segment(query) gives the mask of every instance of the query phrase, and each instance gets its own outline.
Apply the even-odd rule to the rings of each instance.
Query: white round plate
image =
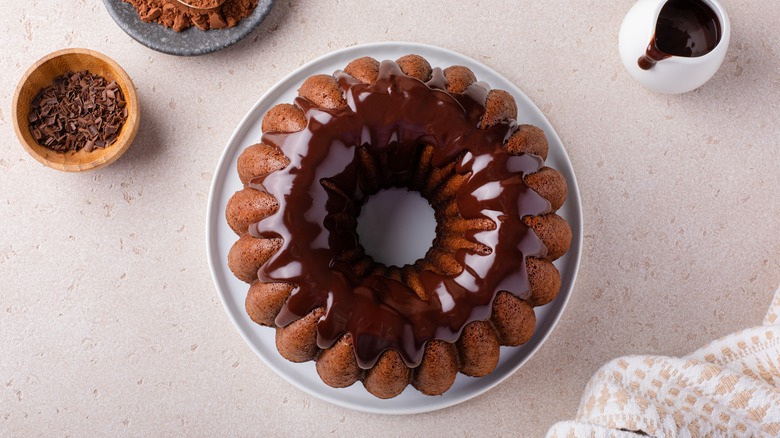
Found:
[[[521,90],[495,71],[470,58],[442,48],[422,44],[391,42],[355,46],[333,52],[312,61],[293,72],[265,93],[244,117],[228,142],[216,169],[209,197],[206,227],[208,260],[217,291],[228,314],[242,337],[262,360],[278,374],[302,390],[321,399],[343,407],[367,412],[389,414],[407,414],[431,411],[455,405],[483,393],[501,382],[523,365],[545,341],[559,319],[571,293],[580,261],[582,241],[582,213],[579,193],[571,163],[557,134],[542,113]],[[562,173],[568,184],[568,198],[559,213],[572,227],[573,239],[569,252],[555,263],[562,275],[562,286],[558,297],[547,305],[535,309],[537,319],[536,332],[529,342],[519,347],[502,347],[498,367],[487,377],[473,378],[459,374],[453,386],[442,396],[432,397],[423,395],[410,386],[400,396],[387,400],[381,400],[369,394],[360,383],[341,389],[334,389],[324,384],[316,373],[314,362],[298,364],[286,361],[276,350],[274,330],[254,324],[246,314],[244,304],[248,286],[234,277],[227,265],[227,255],[237,237],[227,225],[224,213],[227,202],[234,193],[242,188],[236,169],[237,158],[246,147],[259,142],[262,133],[261,124],[264,114],[274,105],[293,101],[302,82],[311,75],[322,73],[329,74],[343,68],[353,59],[364,56],[394,60],[411,53],[418,54],[426,58],[432,66],[464,65],[473,70],[478,80],[487,82],[493,88],[506,90],[515,97],[519,110],[519,122],[539,126],[546,132],[550,148],[546,163]]]

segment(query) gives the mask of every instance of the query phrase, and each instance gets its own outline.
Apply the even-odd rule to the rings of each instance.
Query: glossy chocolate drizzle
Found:
[[[321,109],[300,96],[294,103],[305,112],[308,127],[297,133],[264,133],[262,142],[280,150],[291,160],[287,168],[252,180],[251,186],[274,196],[280,204],[277,212],[249,228],[255,237],[282,238],[282,247],[258,271],[261,282],[287,282],[297,286],[276,319],[277,326],[287,326],[320,306],[326,309],[317,326],[319,348],[329,348],[347,331],[353,335],[357,361],[362,368],[371,368],[386,349],[396,349],[408,366],[415,367],[421,362],[426,341],[433,339],[455,342],[468,322],[489,319],[497,292],[506,291],[527,299],[529,291],[525,257],[545,257],[546,247],[522,221],[523,216],[550,212],[550,203],[526,186],[522,176],[538,171],[544,163],[537,155],[512,156],[501,147],[516,128],[514,120],[479,130],[480,119],[485,112],[486,86],[474,83],[462,95],[445,92],[446,78],[438,67],[427,84],[403,74],[395,62],[383,61],[375,84],[366,85],[343,73],[335,75],[348,104],[335,110]],[[361,277],[338,255],[360,246],[355,228],[333,218],[341,213],[358,209],[376,189],[361,167],[357,152],[360,147],[377,157],[387,151],[387,172],[402,176],[415,170],[423,145],[433,145],[432,166],[439,167],[455,161],[457,174],[468,176],[455,195],[460,215],[467,219],[488,218],[495,223],[495,229],[466,231],[463,237],[491,248],[488,254],[462,249],[452,254],[463,268],[459,275],[447,276],[426,269],[419,277],[429,299],[421,300],[407,284],[376,273]]]
[[[655,32],[644,54],[638,60],[639,67],[644,70],[649,70],[658,62],[673,56],[684,57],[699,57],[710,53],[720,42],[722,31],[718,16],[710,6],[701,0],[669,0],[661,9],[656,25]]]

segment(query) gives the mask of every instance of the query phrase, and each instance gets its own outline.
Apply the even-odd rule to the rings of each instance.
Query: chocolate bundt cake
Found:
[[[347,387],[360,380],[371,394],[383,398],[395,397],[410,384],[426,395],[441,395],[452,385],[457,373],[483,377],[498,364],[500,346],[517,346],[530,340],[535,326],[534,308],[554,300],[561,286],[560,274],[552,262],[568,250],[572,236],[567,221],[555,214],[567,197],[566,181],[559,172],[543,165],[549,148],[543,131],[535,126],[517,124],[517,106],[511,94],[477,82],[472,71],[462,66],[433,69],[421,56],[409,55],[392,62],[359,57],[333,75],[314,75],[303,83],[293,104],[278,104],[269,110],[262,121],[262,142],[244,149],[238,160],[238,173],[244,185],[226,204],[227,223],[240,236],[228,255],[228,265],[236,277],[250,284],[245,307],[253,322],[275,328],[278,352],[292,362],[315,360],[318,374],[331,387]],[[356,231],[358,214],[369,197],[392,186],[418,192],[433,206],[437,223],[436,237],[425,257],[403,267],[376,263],[362,248]]]

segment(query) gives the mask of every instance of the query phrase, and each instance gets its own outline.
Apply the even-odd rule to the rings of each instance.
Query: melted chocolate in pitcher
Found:
[[[647,48],[645,54],[638,59],[638,66],[645,70],[651,69],[657,62],[672,56],[687,57],[700,57],[712,51],[719,44],[722,34],[721,25],[716,13],[708,4],[701,0],[670,0],[661,9],[657,23],[655,33]]]

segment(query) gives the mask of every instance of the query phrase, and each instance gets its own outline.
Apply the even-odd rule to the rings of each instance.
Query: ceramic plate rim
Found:
[[[303,65],[286,76],[265,92],[245,115],[230,137],[217,164],[209,193],[206,218],[206,249],[210,271],[221,302],[232,323],[244,340],[261,360],[278,375],[306,393],[333,404],[358,411],[382,414],[413,414],[433,411],[456,405],[484,393],[509,377],[531,358],[548,337],[558,322],[570,298],[580,265],[583,231],[581,198],[572,165],[560,139],[542,112],[521,90],[501,75],[478,61],[450,50],[426,44],[403,42],[380,42],[353,46],[330,52]],[[288,362],[276,353],[276,358],[265,355],[252,339],[239,319],[248,320],[245,311],[238,315],[231,307],[229,287],[224,284],[228,275],[232,276],[227,266],[224,255],[220,257],[220,243],[217,237],[219,227],[227,227],[224,218],[224,205],[217,205],[219,197],[223,197],[224,183],[240,145],[237,141],[262,120],[260,109],[276,103],[276,95],[289,90],[311,74],[333,72],[323,69],[323,64],[333,63],[338,59],[374,55],[379,58],[385,56],[378,53],[397,52],[399,56],[414,52],[425,57],[443,57],[499,79],[500,87],[513,94],[518,101],[518,106],[526,107],[542,126],[550,144],[550,159],[554,155],[558,162],[555,166],[566,178],[569,185],[567,202],[561,210],[572,228],[573,240],[569,251],[561,260],[562,287],[558,297],[551,303],[536,310],[551,308],[544,332],[539,334],[539,321],[537,321],[537,331],[531,341],[515,350],[507,350],[502,346],[502,360],[511,360],[517,355],[522,355],[515,363],[501,365],[491,374],[480,379],[472,379],[473,385],[469,385],[462,391],[452,394],[453,389],[438,397],[425,396],[410,387],[395,399],[381,400],[369,395],[358,382],[350,388],[336,390],[323,385],[309,385],[297,380],[293,374],[299,374],[305,365]],[[367,394],[366,403],[347,400],[341,393],[357,386]],[[393,403],[412,390],[412,398],[425,401],[422,403]],[[507,351],[513,351],[512,357],[507,359]],[[484,80],[476,70],[478,80]],[[495,85],[496,80],[485,81]],[[459,374],[458,379],[469,378]],[[315,372],[312,364],[309,372]]]

